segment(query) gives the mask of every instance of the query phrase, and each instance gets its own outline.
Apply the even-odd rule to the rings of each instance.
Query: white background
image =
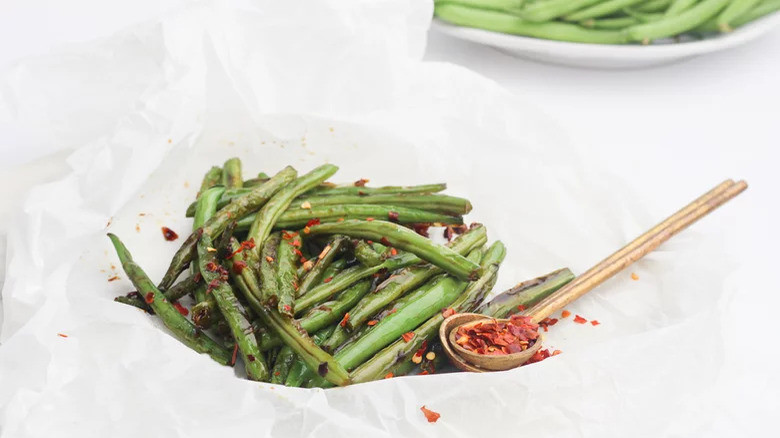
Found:
[[[534,106],[551,117],[578,148],[579,153],[625,181],[660,218],[724,178],[745,178],[752,186],[745,195],[696,227],[702,230],[715,230],[734,247],[733,257],[743,265],[729,280],[740,283],[739,293],[720,304],[734,314],[734,325],[724,333],[729,354],[723,372],[723,390],[715,395],[723,412],[729,415],[717,426],[723,435],[760,432],[772,414],[780,411],[775,370],[778,356],[768,335],[775,332],[780,290],[777,274],[780,214],[778,205],[780,126],[780,29],[746,46],[673,65],[638,71],[594,71],[544,65],[508,57],[491,49],[431,33],[426,60],[456,63],[494,80],[516,93],[519,105]],[[67,6],[41,1],[38,14],[15,15],[14,4],[0,4],[0,68],[8,67],[21,57],[45,54],[58,46],[105,37],[128,25],[165,10],[154,2],[134,2],[118,13],[113,4],[104,11],[92,10],[87,14],[72,3]],[[33,164],[26,164],[57,151],[43,147],[39,149],[18,148],[11,136],[0,139],[0,199],[0,241],[5,231],[7,212],[15,207],[19,194],[14,188],[33,181],[45,181],[63,173],[63,153]],[[480,153],[490,154],[490,145],[478,145]],[[754,402],[749,410],[738,408],[743,403]]]

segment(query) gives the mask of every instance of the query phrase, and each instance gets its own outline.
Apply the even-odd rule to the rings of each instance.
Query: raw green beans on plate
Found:
[[[706,38],[718,33],[726,33],[755,20],[780,10],[780,0],[435,0],[435,15],[438,19],[454,25],[529,37],[570,42],[600,44],[647,44],[655,42],[673,43],[683,40]]]

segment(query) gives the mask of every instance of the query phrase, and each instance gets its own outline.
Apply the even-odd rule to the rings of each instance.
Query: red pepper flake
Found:
[[[589,322],[592,324],[590,325],[595,326],[600,325],[600,322],[596,320],[593,320]]]
[[[455,314],[456,313],[454,309],[452,308],[446,308],[442,310],[442,316],[445,318],[447,318]]]
[[[255,356],[251,354],[247,354],[247,360],[250,362],[254,362],[256,360]]]
[[[561,318],[568,318],[571,314],[571,312],[567,310],[563,310],[561,313]]]
[[[536,324],[527,316],[513,315],[508,322],[499,322],[495,320],[491,320],[464,327],[458,329],[456,343],[463,348],[478,354],[491,355],[503,355],[517,353],[525,350],[532,346],[536,341],[540,324]]]
[[[332,281],[333,277],[331,277],[333,276],[329,277],[323,280],[323,283],[330,283],[328,282]]]
[[[232,267],[233,271],[236,275],[240,275],[244,268],[248,266],[246,262],[239,260],[238,260],[234,262]]]
[[[526,306],[522,304],[521,304],[517,306],[518,311],[519,311],[523,312],[522,311],[526,310]]]
[[[309,234],[310,232],[310,228],[309,226],[305,226],[303,230],[304,234]]]
[[[338,217],[337,222],[342,222],[346,219],[342,217],[340,218],[339,219]]]
[[[367,183],[371,180],[368,179],[362,178],[361,179],[355,182],[354,185],[354,186],[359,187],[365,187],[366,183]]]
[[[548,349],[540,349],[530,358],[526,364],[530,364],[534,363],[539,362],[552,356]]]
[[[283,231],[282,233],[282,237],[284,240],[288,240],[292,239],[297,236],[298,236],[298,233],[296,232]]]
[[[309,261],[303,256],[302,255],[299,259],[299,261],[301,264],[305,264]],[[305,268],[307,271],[311,269],[311,267],[307,268]]]
[[[342,327],[346,327],[346,325],[349,319],[350,314],[347,312],[339,324]]]
[[[274,373],[275,376],[278,376],[282,373],[279,371],[275,372]]]
[[[588,320],[584,318],[579,315],[575,315],[575,317],[574,322],[580,324],[585,324],[587,321]]]
[[[189,313],[188,309],[186,308],[178,302],[173,303],[173,305],[180,314],[184,316],[187,316]]]
[[[287,304],[286,303],[283,307],[284,311],[289,312],[292,310],[291,306]]]
[[[371,240],[366,240],[367,244],[372,245],[373,245],[374,242]]]
[[[210,294],[212,290],[218,288],[220,285],[220,281],[219,279],[215,279],[208,283],[206,291],[206,294]]]
[[[365,220],[369,222],[376,220],[372,217],[367,217]]]
[[[390,253],[392,256],[396,256],[398,253],[398,251],[394,248],[390,248]]]
[[[291,242],[292,247],[293,246],[299,248],[301,247],[301,241],[298,239],[296,239]]]
[[[316,218],[309,220],[306,225],[306,228],[313,226],[318,225],[321,223],[319,218]]]
[[[380,243],[381,243],[386,246],[391,246],[391,242],[385,237],[382,237],[380,241]]]
[[[397,309],[395,308],[392,309],[386,314],[389,315],[393,314],[397,312]]]
[[[216,264],[212,261],[209,261],[206,265],[206,269],[211,272],[216,272],[218,268]]]
[[[389,211],[388,214],[388,219],[393,222],[397,222],[399,219],[399,213],[394,211]]]
[[[431,374],[426,370],[424,370],[417,375],[426,375]]]
[[[234,365],[236,361],[237,357],[238,350],[238,346],[237,342],[234,346],[234,347],[231,360],[231,365]]]
[[[423,223],[419,223],[417,224],[413,224],[412,227],[416,233],[424,237],[429,237],[428,230],[430,226],[430,224]]]
[[[253,238],[252,238],[247,241],[241,242],[240,247],[235,251],[225,258],[229,259],[233,258],[236,255],[248,249],[251,249],[255,247],[255,243]]]
[[[301,251],[302,250],[300,250],[296,248],[295,247],[293,251],[294,253],[295,254],[300,257],[303,257],[303,255]]]
[[[420,347],[415,353],[415,355],[419,355],[421,358],[423,354],[424,354],[426,350],[428,345],[427,340],[424,340]]]
[[[635,281],[639,280],[639,278],[638,274],[634,273],[631,274],[631,279]]]
[[[551,355],[551,356],[555,356],[560,354],[563,352],[560,350],[554,350]]]
[[[202,276],[200,272],[198,272],[194,275],[193,279],[195,283],[199,283],[202,279]]]
[[[425,417],[429,423],[433,423],[437,422],[441,415],[438,413],[428,409],[423,405],[421,408],[421,410],[425,416]]]
[[[328,364],[327,362],[323,362],[319,364],[318,369],[318,374],[322,377],[326,376],[328,374],[329,368]]]
[[[365,323],[369,326],[373,326],[377,324],[380,321],[376,320],[370,320]]]
[[[265,258],[268,263],[272,263],[274,262],[274,258],[270,256],[266,256],[266,258]]]
[[[415,336],[413,332],[409,332],[405,333],[401,336],[404,341],[405,342],[407,343],[411,341],[414,337]]]
[[[113,276],[108,279],[108,282],[112,282],[120,279],[121,278],[117,276]]]
[[[390,373],[387,373],[384,377],[384,379],[388,379],[394,377],[394,375],[391,371]]]
[[[178,234],[171,229],[167,227],[163,226],[162,228],[162,232],[165,239],[165,240],[169,241],[173,241],[177,239],[179,237]]]
[[[154,293],[152,292],[148,292],[145,296],[144,298],[146,303],[149,304],[153,303],[154,301]]]
[[[64,338],[68,338],[68,335],[61,333],[57,333],[58,336]]]

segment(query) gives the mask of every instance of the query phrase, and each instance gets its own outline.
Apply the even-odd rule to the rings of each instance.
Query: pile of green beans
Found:
[[[702,38],[718,32],[729,32],[747,23],[780,10],[780,0],[435,0],[435,15],[443,21],[460,26],[476,28],[497,32],[546,39],[582,43],[605,44],[626,44],[635,43],[648,44],[654,41],[684,36]]]
[[[270,177],[264,173],[244,181],[241,160],[232,157],[221,166],[212,167],[205,175],[192,210],[193,231],[178,250],[161,282],[155,286],[117,236],[109,234],[125,273],[137,290],[115,301],[135,306],[160,318],[172,335],[196,352],[210,355],[217,363],[230,366],[242,363],[248,379],[298,387],[332,387],[425,371],[428,375],[444,361],[435,335],[446,313],[476,311],[499,318],[519,308],[528,308],[574,278],[568,268],[522,283],[488,301],[507,249],[499,240],[488,245],[487,228],[480,224],[464,225],[463,216],[473,209],[469,200],[441,194],[447,185],[366,187],[363,179],[349,185],[326,182],[339,168],[325,164],[302,176],[290,166]],[[443,229],[449,243],[441,245],[428,238],[428,232]],[[427,353],[423,359],[412,360],[422,349]]]

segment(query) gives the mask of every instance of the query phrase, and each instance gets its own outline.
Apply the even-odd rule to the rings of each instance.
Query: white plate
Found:
[[[437,19],[433,21],[432,28],[450,36],[490,46],[510,55],[541,62],[570,66],[609,69],[626,69],[646,67],[671,63],[704,54],[728,49],[748,42],[771,30],[780,23],[780,13],[776,13],[740,27],[733,32],[706,39],[679,43],[658,44],[646,46],[636,45],[612,45],[565,42],[511,35],[477,29],[451,25]]]

